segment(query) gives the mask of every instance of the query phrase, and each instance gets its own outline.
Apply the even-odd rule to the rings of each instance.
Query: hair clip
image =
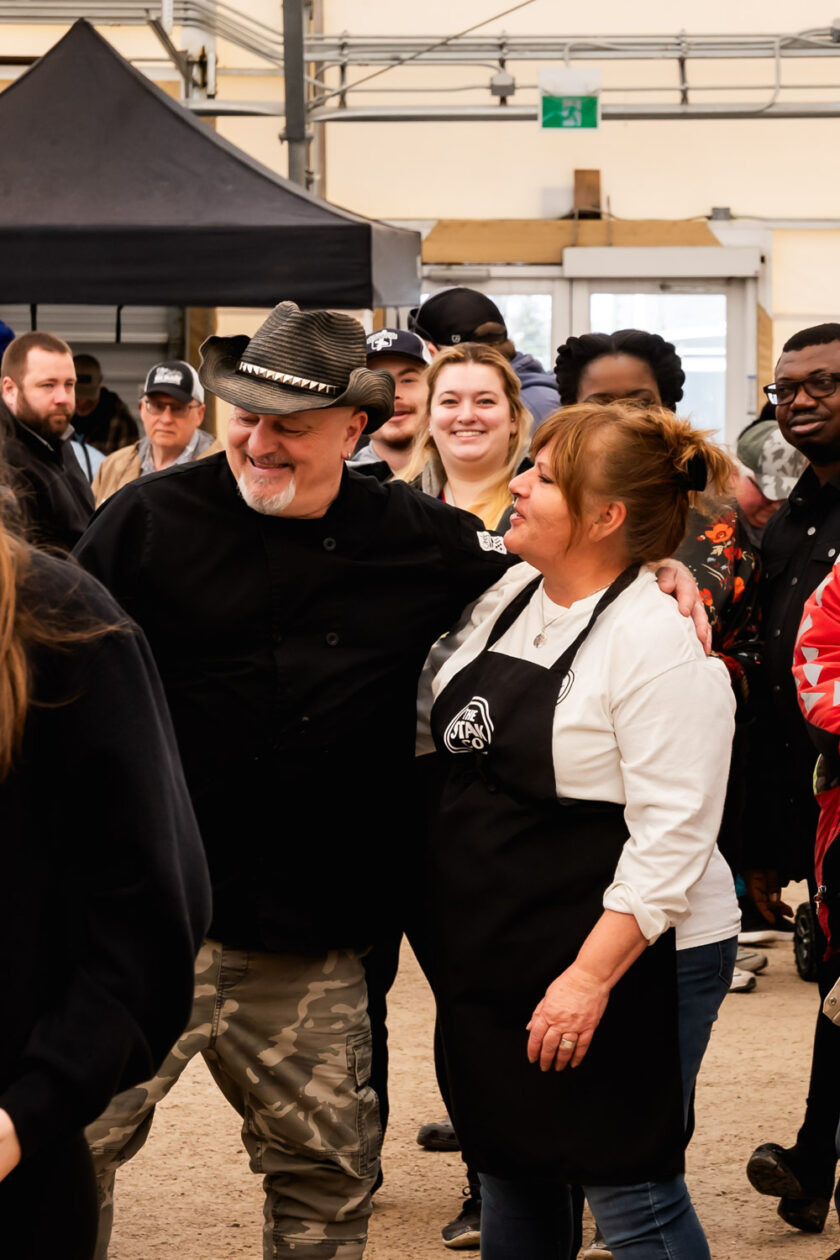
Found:
[[[678,481],[682,486],[691,491],[701,492],[706,488],[708,479],[708,470],[704,455],[696,453],[688,459],[684,470],[678,472]]]

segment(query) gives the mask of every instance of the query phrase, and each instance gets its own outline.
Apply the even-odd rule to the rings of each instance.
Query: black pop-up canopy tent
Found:
[[[418,299],[419,234],[372,221],[319,200],[249,157],[171,99],[122,58],[86,21],[80,19],[59,42],[0,97],[0,302],[205,306],[228,305],[270,306],[285,298],[303,305],[354,308],[413,304]]]

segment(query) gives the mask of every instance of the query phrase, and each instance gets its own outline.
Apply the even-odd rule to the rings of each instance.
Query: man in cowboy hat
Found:
[[[365,331],[352,317],[283,302],[252,337],[210,338],[202,348],[201,383],[234,406],[224,453],[158,472],[130,484],[100,509],[75,554],[147,632],[161,672],[210,866],[215,905],[210,937],[198,958],[194,1019],[156,1079],[115,1099],[88,1135],[99,1174],[102,1212],[97,1256],[107,1256],[115,1168],[143,1145],[157,1103],[199,1051],[225,1095],[243,1117],[243,1140],[266,1189],[264,1255],[284,1260],[357,1260],[363,1250],[381,1139],[376,1096],[368,1084],[371,1052],[362,955],[383,927],[394,894],[388,877],[393,847],[393,818],[402,817],[413,756],[416,681],[428,648],[510,561],[479,520],[400,484],[384,484],[343,467],[363,429],[375,430],[393,414],[394,385],[390,374],[366,368]],[[374,763],[377,769],[377,810],[354,819],[351,804]]]

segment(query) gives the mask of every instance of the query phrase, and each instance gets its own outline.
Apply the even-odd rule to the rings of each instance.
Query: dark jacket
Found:
[[[120,448],[135,443],[140,435],[137,423],[125,404],[117,394],[103,386],[96,407],[86,416],[74,416],[72,420],[73,427],[83,442],[95,447],[103,453],[107,455]]]
[[[205,864],[160,683],[147,644],[135,628],[126,628],[56,650],[39,647],[30,653],[33,684],[22,753],[0,789],[0,858],[3,894],[0,942],[5,974],[0,1052],[0,1107],[10,1112],[25,1156],[76,1131],[98,1116],[114,1094],[152,1076],[188,1021],[193,995],[193,960],[209,917],[209,891]],[[107,592],[76,566],[35,552],[21,597],[29,611],[57,607],[72,624],[118,623],[122,615]]]
[[[786,502],[770,520],[763,535],[760,595],[764,644],[765,712],[755,729],[755,763],[752,781],[760,785],[750,810],[750,832],[746,839],[745,865],[775,867],[789,878],[805,878],[813,870],[813,851],[817,814],[812,788],[815,753],[797,703],[791,665],[804,602],[827,575],[840,552],[840,476],[821,487],[812,467],[808,467]]]
[[[545,419],[560,407],[559,392],[554,374],[546,371],[537,359],[528,354],[516,352],[511,361],[511,366],[519,379],[522,400],[534,419],[532,431],[536,429]]]
[[[70,551],[82,535],[94,510],[94,501],[90,486],[68,442],[56,437],[46,438],[14,417],[4,403],[0,402],[0,443],[3,458],[9,469],[22,524],[32,544]]]
[[[321,519],[292,519],[263,515],[245,506],[223,453],[148,476],[124,487],[99,510],[75,554],[102,581],[147,634],[162,676],[211,870],[214,900],[213,935],[234,947],[315,950],[370,944],[380,905],[377,880],[390,889],[393,862],[399,887],[399,846],[394,844],[394,828],[412,808],[407,780],[413,761],[417,680],[429,647],[511,562],[476,518],[414,492],[403,483],[385,483],[345,470],[338,496]],[[378,808],[354,813],[351,803],[375,768]]]

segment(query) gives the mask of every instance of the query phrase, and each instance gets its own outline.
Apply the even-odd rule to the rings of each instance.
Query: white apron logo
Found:
[[[494,727],[489,714],[488,702],[483,697],[474,697],[450,722],[444,734],[444,746],[452,753],[485,752],[490,744]]]
[[[574,672],[570,669],[565,676],[561,684],[555,705],[559,705],[567,696],[574,682]]]
[[[482,550],[487,551],[494,551],[504,555],[508,554],[502,538],[487,531],[477,531],[477,539]]]

